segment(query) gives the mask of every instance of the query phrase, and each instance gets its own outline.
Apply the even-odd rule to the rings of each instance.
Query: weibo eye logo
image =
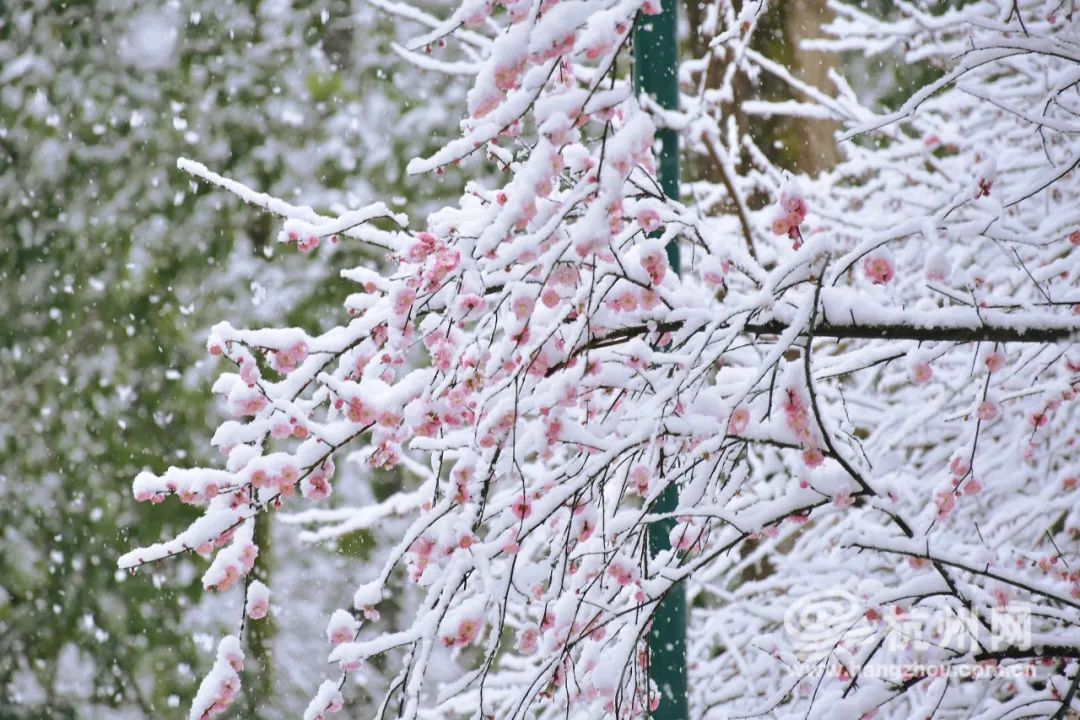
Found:
[[[863,605],[855,595],[847,591],[832,589],[812,592],[800,597],[787,608],[784,619],[785,631],[794,643],[796,653],[805,657],[818,656],[829,653],[841,642],[848,647],[864,641],[873,634],[873,629],[865,622]]]

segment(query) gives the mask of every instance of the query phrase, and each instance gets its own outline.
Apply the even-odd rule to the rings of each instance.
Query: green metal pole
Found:
[[[656,720],[689,720],[686,654],[687,605],[684,585],[680,584],[670,590],[655,612],[649,638],[650,676],[660,690],[660,704],[651,716]],[[639,15],[634,29],[635,81],[637,92],[647,94],[663,109],[678,109],[678,87],[677,0],[662,0],[662,12],[658,15]],[[663,128],[656,133],[660,146],[658,157],[658,178],[665,195],[674,198],[679,196],[679,157],[677,133],[673,129]],[[674,518],[653,524],[649,529],[650,552],[654,554],[670,549],[669,534],[674,525]],[[667,513],[678,508],[678,490],[673,484],[664,490],[653,506],[655,513]],[[666,247],[671,269],[677,273],[681,270],[677,245],[673,242]]]
[[[677,0],[662,0],[662,12],[658,15],[639,14],[634,30],[635,86],[638,93],[649,95],[661,108],[677,110],[679,97],[677,74],[678,65],[677,16]],[[658,156],[658,172],[660,185],[667,196],[678,199],[680,180],[678,138],[676,131],[669,128],[661,128],[656,135],[661,147]],[[681,270],[676,245],[672,243],[666,248],[671,268],[676,274]]]

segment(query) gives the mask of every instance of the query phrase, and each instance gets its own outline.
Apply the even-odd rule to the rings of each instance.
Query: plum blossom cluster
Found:
[[[193,701],[189,716],[190,720],[207,720],[224,714],[235,700],[241,688],[239,673],[244,669],[244,656],[239,639],[232,634],[223,638],[219,644],[215,661],[211,669],[204,678]]]
[[[824,456],[811,425],[810,409],[801,388],[796,384],[799,376],[795,376],[796,382],[784,389],[781,394],[782,398],[781,405],[787,427],[802,450],[802,459],[806,466],[812,468],[820,466],[824,461]]]
[[[932,19],[905,5],[895,24],[840,2],[822,49],[915,53],[945,63],[946,73],[889,116],[875,115],[838,74],[834,95],[809,87],[750,46],[767,3],[718,4],[709,57],[730,60],[724,88],[685,93],[677,125],[691,152],[719,165],[713,195],[728,194],[730,216],[662,196],[652,153],[657,120],[636,101],[620,58],[636,19],[660,8],[637,0],[466,3],[444,21],[399,4],[385,9],[426,25],[416,62],[433,71],[476,71],[461,136],[408,167],[416,173],[485,160],[507,173],[495,187],[469,182],[458,204],[435,211],[417,228],[378,205],[325,219],[199,169],[199,175],[283,216],[282,242],[336,235],[383,251],[383,265],[342,270],[354,287],[335,326],[323,332],[214,326],[208,346],[225,368],[214,388],[232,415],[213,435],[223,466],[141,473],[134,483],[137,500],[196,502],[205,513],[180,535],[122,557],[127,568],[194,551],[213,556],[203,584],[226,592],[252,570],[254,525],[281,507],[325,502],[336,468],[359,483],[371,468],[395,469],[411,481],[395,496],[326,521],[319,538],[354,532],[395,511],[409,514],[409,528],[326,628],[331,678],[320,684],[306,717],[323,717],[349,702],[349,680],[382,655],[401,665],[382,702],[406,717],[640,718],[663,702],[647,640],[660,599],[682,584],[692,598],[689,666],[695,715],[915,716],[957,689],[920,677],[898,686],[857,671],[878,662],[1020,662],[1036,656],[1019,647],[990,647],[988,627],[975,627],[973,647],[914,651],[871,644],[866,657],[839,643],[832,659],[853,670],[824,678],[790,677],[794,657],[780,630],[784,596],[798,589],[842,586],[867,605],[859,632],[879,633],[882,616],[957,604],[988,623],[993,608],[1022,600],[1036,607],[1038,650],[1053,677],[1040,686],[987,677],[986,696],[1057,712],[1080,656],[1078,452],[1080,352],[1070,339],[1080,330],[1076,234],[1075,106],[1050,103],[1034,131],[1036,99],[1060,97],[1080,58],[1057,34],[1072,20],[1017,17],[983,1]],[[765,115],[812,108],[875,142],[841,143],[841,161],[819,178],[791,177],[724,114],[738,75],[765,72],[791,85],[799,102],[748,104]],[[394,580],[413,584],[421,600],[391,626],[379,609]],[[649,538],[660,520],[674,522],[666,549]],[[656,500],[674,487],[676,511],[659,513]],[[694,59],[684,67],[688,84],[711,62]],[[666,246],[679,250],[683,274],[673,273]],[[988,111],[1003,101],[1024,112]],[[997,154],[992,180],[982,160]]]
[[[797,184],[789,181],[786,187],[780,192],[778,202],[775,208],[771,228],[775,235],[787,235],[793,242],[792,248],[797,250],[802,246],[803,240],[800,228],[806,218],[807,206],[801,190]]]
[[[245,611],[248,617],[254,620],[264,619],[269,612],[270,590],[265,584],[258,580],[253,580],[248,586],[246,596],[246,602]]]

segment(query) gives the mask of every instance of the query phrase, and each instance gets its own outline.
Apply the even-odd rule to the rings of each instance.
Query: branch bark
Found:
[[[1080,318],[1073,325],[1057,327],[989,324],[963,327],[926,327],[897,323],[867,324],[838,324],[827,322],[812,327],[812,334],[816,337],[827,337],[839,339],[866,339],[911,340],[930,342],[957,342],[1048,343],[1069,341],[1080,334]],[[780,334],[787,326],[780,320],[746,325],[747,332],[757,335]]]
[[[839,324],[826,322],[815,325],[801,336],[811,335],[816,338],[851,339],[914,340],[925,342],[951,342],[1048,343],[1073,341],[1080,337],[1080,318],[1075,323],[1054,327],[1027,325],[1001,325],[989,324],[958,327],[928,327],[899,323],[861,324]],[[651,329],[646,325],[629,326],[590,340],[582,349],[596,349],[621,343],[628,339],[655,333],[676,332],[682,328],[683,322],[667,322],[654,324]],[[744,332],[756,336],[781,334],[788,326],[778,319],[764,322],[745,324]]]

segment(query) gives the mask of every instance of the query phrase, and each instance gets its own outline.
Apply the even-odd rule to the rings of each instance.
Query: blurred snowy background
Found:
[[[272,319],[318,327],[332,321],[340,310],[338,268],[357,264],[356,246],[303,258],[275,246],[273,219],[222,193],[198,186],[176,169],[176,157],[186,156],[276,195],[329,210],[389,198],[415,212],[457,185],[430,179],[405,184],[402,169],[408,158],[453,130],[463,94],[400,63],[390,46],[400,29],[365,3],[273,0],[241,2],[57,2],[34,0],[0,6],[0,529],[0,718],[182,717],[197,681],[196,646],[218,627],[191,627],[187,611],[202,595],[192,560],[132,577],[117,573],[115,558],[133,544],[156,540],[171,526],[193,517],[184,507],[144,508],[130,501],[130,482],[138,470],[192,462],[208,454],[215,407],[204,349],[206,329],[226,314],[253,325]],[[290,658],[320,640],[326,616],[351,590],[326,585],[320,566],[372,559],[373,539],[361,534],[333,546],[301,547],[286,534],[259,561],[274,578],[275,600],[310,619],[284,618],[253,641],[264,646],[257,657],[274,671],[261,674],[265,700],[251,717],[279,717],[303,707],[313,679],[292,676]],[[394,486],[390,475],[369,482],[343,483],[334,503],[356,501]],[[284,603],[292,587],[305,603]],[[440,113],[422,105],[436,95]]]

